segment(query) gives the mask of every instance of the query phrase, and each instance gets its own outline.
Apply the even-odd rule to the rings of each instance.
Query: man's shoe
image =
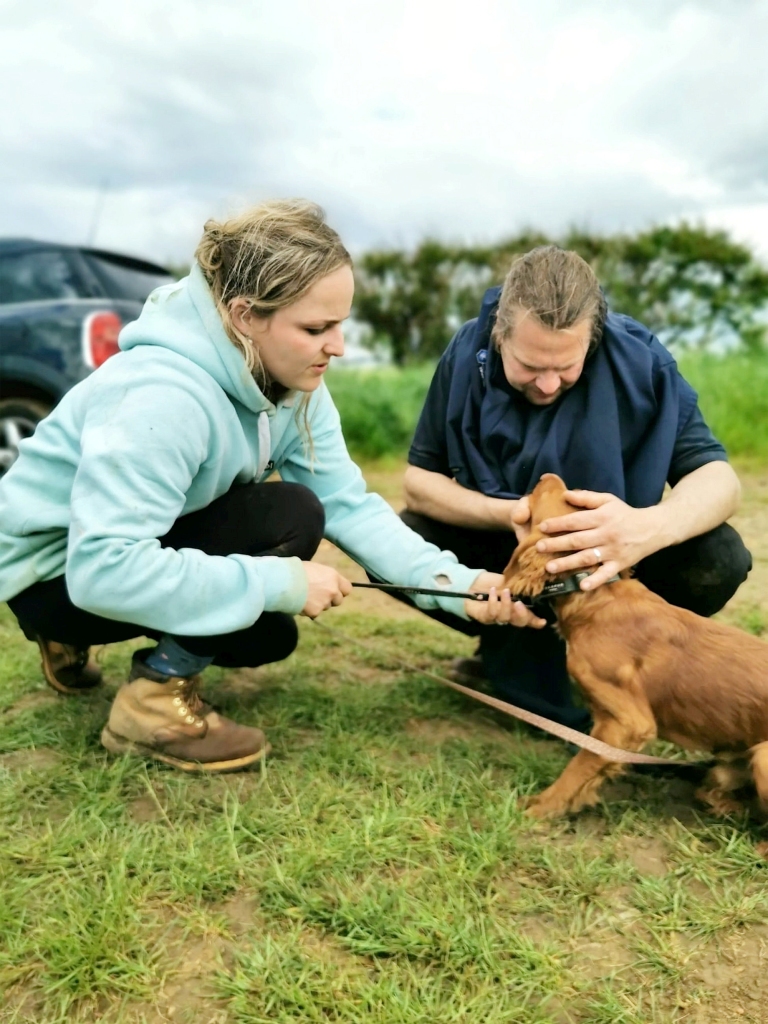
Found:
[[[44,639],[38,635],[33,638],[40,647],[43,673],[48,684],[59,693],[69,695],[87,692],[103,682],[100,668],[89,657],[89,648],[81,648]]]
[[[154,759],[189,772],[226,772],[244,768],[264,758],[270,749],[264,733],[259,729],[240,725],[221,716],[201,700],[197,692],[200,676],[187,678],[164,676],[143,664],[147,650],[134,653],[130,680],[120,688],[113,702],[108,722],[101,734],[102,745],[112,753],[130,753]]]
[[[448,677],[452,680],[463,685],[475,688],[479,685],[488,682],[480,655],[470,657],[456,658],[451,661],[448,673]]]

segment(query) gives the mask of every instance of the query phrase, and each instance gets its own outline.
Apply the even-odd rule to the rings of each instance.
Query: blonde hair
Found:
[[[256,346],[235,328],[230,312],[230,302],[237,297],[245,297],[257,316],[266,318],[297,301],[319,280],[343,266],[351,266],[352,261],[338,234],[326,223],[324,210],[318,205],[303,199],[269,200],[225,221],[208,220],[194,256],[210,288],[226,333],[241,353],[253,377],[262,388],[269,382]],[[303,424],[311,453],[312,445],[308,419],[309,395],[304,395],[297,406],[297,418],[303,414]]]
[[[594,351],[602,336],[607,309],[606,301],[594,272],[587,262],[575,252],[561,249],[553,244],[536,248],[514,260],[503,285],[492,335],[497,346],[513,333],[521,315],[533,317],[550,330],[564,330],[589,319],[592,325],[588,354]]]
[[[230,302],[237,297],[245,297],[256,315],[265,318],[298,300],[319,280],[344,265],[351,265],[351,258],[336,232],[326,223],[324,210],[316,204],[302,199],[270,200],[251,208],[238,216],[221,222],[210,219],[204,224],[204,232],[195,252],[195,257],[211,290],[227,334],[242,354],[251,372],[262,383],[266,377],[255,347],[233,325],[229,309]]]

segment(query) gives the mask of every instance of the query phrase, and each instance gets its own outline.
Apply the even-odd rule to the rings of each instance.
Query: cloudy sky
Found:
[[[426,233],[454,240],[492,240],[529,225],[555,233],[573,225],[599,230],[633,229],[682,217],[726,227],[768,257],[768,0],[385,0],[221,0],[202,4],[196,0],[68,0],[0,0],[3,52],[0,70],[0,235],[20,234],[109,247],[163,261],[188,261],[204,221],[269,196],[303,195],[320,201],[352,249],[411,244]]]

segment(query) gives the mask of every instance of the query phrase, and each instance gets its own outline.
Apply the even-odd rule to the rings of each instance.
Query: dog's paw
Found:
[[[548,798],[545,793],[533,796],[527,797],[519,804],[524,810],[525,817],[541,820],[555,818],[567,813],[567,807],[563,805],[561,801]]]
[[[740,801],[718,790],[710,790],[700,787],[694,794],[696,799],[707,806],[710,813],[717,817],[742,816],[745,811],[745,805]]]
[[[512,593],[519,596],[536,597],[542,592],[546,583],[552,579],[546,572],[546,565],[551,561],[553,556],[549,553],[540,553],[532,546],[519,554],[515,554],[504,572],[504,586],[509,588]]]

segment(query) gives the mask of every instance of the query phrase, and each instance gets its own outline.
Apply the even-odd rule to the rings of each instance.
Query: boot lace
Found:
[[[195,676],[186,679],[180,679],[173,702],[177,708],[179,716],[184,718],[187,724],[193,724],[200,728],[204,725],[203,717],[208,709],[197,692],[199,677]]]

